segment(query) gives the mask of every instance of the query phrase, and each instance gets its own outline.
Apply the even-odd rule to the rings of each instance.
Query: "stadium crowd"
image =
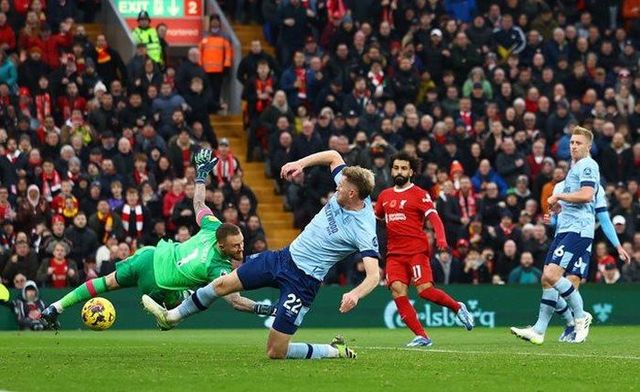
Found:
[[[265,161],[265,171],[276,179],[283,163],[329,148],[339,151],[347,162],[371,168],[377,176],[373,200],[381,190],[392,185],[388,158],[401,149],[419,158],[423,167],[414,182],[430,191],[445,225],[451,252],[434,254],[433,265],[437,283],[537,283],[552,230],[541,223],[553,185],[563,178],[569,166],[568,133],[578,123],[595,131],[594,155],[601,168],[616,232],[634,260],[623,268],[601,233],[597,233],[590,282],[640,281],[640,55],[633,37],[640,37],[640,9],[635,1],[512,0],[484,2],[448,0],[264,0],[224,3],[236,18],[263,22],[266,39],[278,49],[275,58],[266,53],[257,39],[237,70],[246,103],[245,120],[249,134],[248,159]],[[213,147],[221,160],[208,187],[207,204],[221,220],[239,224],[244,231],[246,255],[268,247],[256,210],[258,201],[242,178],[242,171],[225,138],[218,140],[207,116],[225,105],[218,99],[221,80],[229,77],[228,65],[212,54],[227,37],[215,15],[211,20],[209,36],[222,41],[207,41],[176,65],[166,56],[165,27],[149,27],[149,16],[141,12],[138,36],[152,37],[137,45],[135,56],[126,64],[102,35],[91,43],[82,24],[91,21],[94,1],[54,0],[0,1],[0,274],[5,285],[21,289],[29,279],[47,287],[69,287],[114,271],[114,264],[144,245],[154,245],[160,239],[186,240],[197,229],[192,205],[194,172],[190,156],[201,147]],[[296,227],[303,228],[331,195],[334,186],[328,169],[313,168],[292,183],[276,182],[287,208],[294,212]],[[325,283],[353,284],[363,279],[363,266],[355,258],[339,265]],[[381,225],[380,244],[385,243]]]
[[[283,163],[329,148],[339,151],[348,163],[369,167],[377,175],[373,200],[382,189],[393,185],[389,167],[391,155],[402,149],[420,159],[422,167],[414,182],[430,191],[445,225],[451,252],[436,254],[432,263],[437,283],[538,283],[552,233],[541,218],[549,210],[546,202],[555,184],[563,179],[568,169],[570,130],[579,123],[597,134],[592,153],[600,165],[613,222],[621,242],[635,261],[624,268],[598,229],[589,281],[608,282],[639,281],[640,253],[640,191],[640,81],[639,64],[640,10],[638,1],[508,0],[499,1],[417,0],[368,0],[286,1],[264,0],[258,13],[254,2],[225,2],[234,17],[263,23],[266,39],[277,49],[275,58],[264,52],[258,39],[252,43],[251,53],[241,61],[237,76],[244,85],[250,139],[248,157],[266,160],[266,170],[276,177]],[[278,188],[295,214],[296,227],[304,227],[330,196],[334,188],[327,169],[313,168],[292,184],[278,182]],[[328,282],[357,283],[362,277],[362,265],[356,258],[338,267]],[[379,230],[382,245],[385,230]]]
[[[161,26],[150,27],[147,12],[140,13],[134,36],[139,40],[133,57],[127,64],[102,34],[91,42],[83,23],[91,23],[93,15],[84,8],[96,9],[95,0],[49,0],[47,5],[39,0],[0,3],[0,273],[2,284],[22,290],[31,280],[44,287],[67,288],[114,271],[114,265],[145,245],[155,245],[159,239],[187,240],[197,229],[193,204],[195,170],[191,161],[192,154],[202,147],[213,147],[221,162],[208,184],[207,203],[219,219],[240,225],[246,238],[245,250],[249,253],[266,249],[266,240],[256,210],[258,202],[253,192],[243,183],[241,168],[225,138],[217,140],[207,116],[220,108],[212,97],[215,81],[199,48],[193,48],[185,59],[173,67],[167,56]],[[210,48],[203,42],[203,51],[211,57]],[[215,23],[211,23],[211,36],[215,36]]]

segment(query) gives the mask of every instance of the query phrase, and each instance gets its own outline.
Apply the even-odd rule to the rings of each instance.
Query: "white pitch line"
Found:
[[[611,359],[632,360],[636,360],[640,361],[640,356],[614,355],[579,354],[563,353],[531,352],[501,352],[492,351],[488,352],[480,351],[450,350],[443,349],[419,348],[389,347],[363,347],[358,347],[356,348],[363,349],[397,351],[403,351],[422,352],[427,353],[431,352],[438,353],[466,354],[485,355],[511,355],[530,356],[553,357],[587,358]]]

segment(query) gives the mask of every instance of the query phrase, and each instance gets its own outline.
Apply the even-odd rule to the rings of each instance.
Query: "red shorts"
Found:
[[[394,281],[399,281],[407,285],[413,284],[415,286],[433,282],[433,276],[430,264],[430,259],[427,253],[420,253],[411,255],[391,255],[387,256],[386,269],[386,273],[387,285],[390,286]]]

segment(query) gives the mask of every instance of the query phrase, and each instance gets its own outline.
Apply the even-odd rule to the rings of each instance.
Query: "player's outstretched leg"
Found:
[[[73,305],[97,296],[100,294],[118,287],[115,278],[115,272],[105,277],[101,277],[90,280],[84,283],[73,290],[60,299],[49,306],[43,311],[41,319],[47,328],[52,329],[57,329],[59,325],[57,318],[64,310]]]
[[[175,327],[178,324],[167,321],[167,314],[168,312],[166,308],[158,303],[148,295],[144,294],[142,297],[142,304],[145,310],[156,318],[157,326],[162,330],[169,330]]]
[[[328,344],[291,343],[290,341],[297,327],[286,322],[286,317],[280,316],[279,322],[274,320],[274,325],[287,331],[287,333],[271,328],[267,344],[267,356],[271,359],[311,359],[334,358],[340,358],[355,359],[357,356],[356,352],[349,348],[343,336],[337,336]]]
[[[458,318],[467,330],[472,330],[474,326],[473,316],[462,302],[458,302],[442,290],[436,288],[430,283],[428,283],[417,287],[420,297],[436,304],[446,307],[455,312]]]

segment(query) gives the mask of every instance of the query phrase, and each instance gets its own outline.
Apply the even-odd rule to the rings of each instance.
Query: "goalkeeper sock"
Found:
[[[286,359],[309,359],[332,358],[337,358],[339,354],[337,349],[328,344],[318,344],[296,343],[289,343]]]
[[[108,289],[106,282],[106,277],[100,277],[88,281],[71,291],[58,301],[52,304],[60,314],[67,308],[79,302],[87,300],[107,291]]]
[[[584,317],[583,300],[579,292],[575,289],[570,281],[566,277],[562,277],[555,283],[554,287],[558,292],[567,302],[570,308],[573,313],[573,318],[579,319]]]
[[[430,287],[419,293],[422,298],[429,301],[447,308],[451,310],[456,313],[460,310],[460,304],[447,294],[443,291],[434,287]]]
[[[563,297],[558,295],[555,311],[557,313],[563,317],[565,321],[567,326],[571,326],[575,325],[573,315],[570,309],[568,304]]]
[[[212,283],[202,287],[197,290],[177,307],[169,311],[168,310],[167,319],[171,322],[175,322],[199,312],[206,310],[218,297],[215,293]]]
[[[546,288],[548,289],[543,289],[542,296],[540,303],[539,315],[537,320],[533,328],[534,331],[539,334],[544,335],[555,310],[557,302],[556,301],[558,295],[557,291],[553,288]]]
[[[407,296],[402,296],[394,299],[397,308],[402,320],[413,333],[417,336],[429,337],[423,327],[420,323],[418,319],[417,314],[415,310],[411,304]]]

